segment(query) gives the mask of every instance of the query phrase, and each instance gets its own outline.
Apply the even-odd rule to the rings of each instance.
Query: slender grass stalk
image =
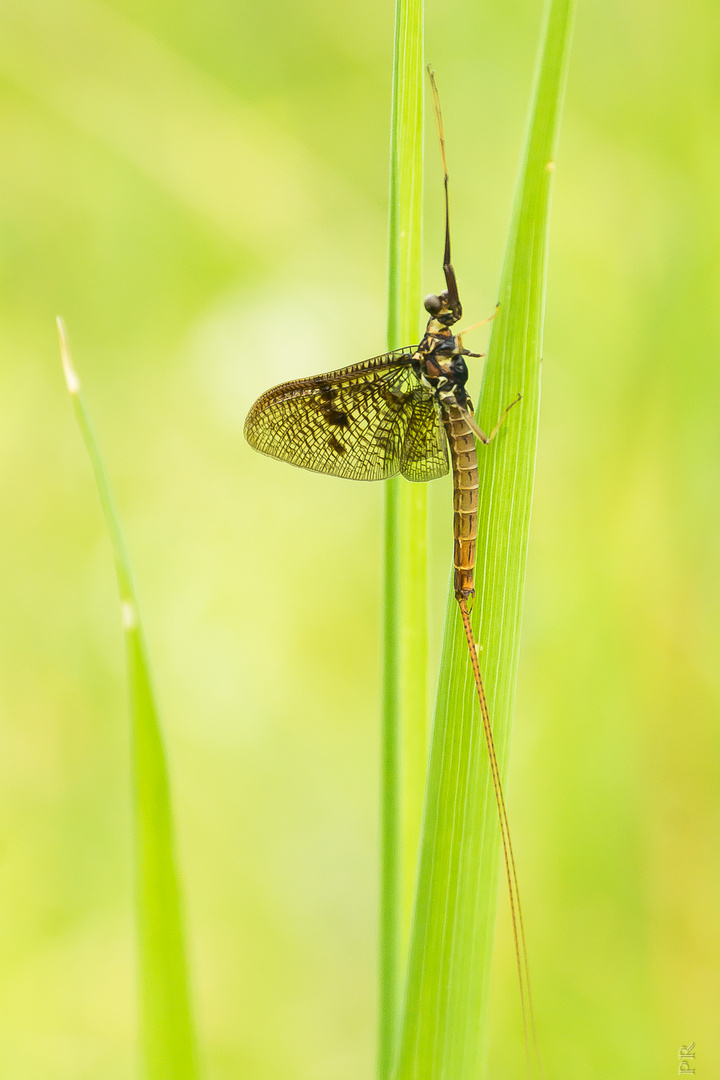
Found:
[[[499,845],[496,810],[465,637],[451,585],[449,594],[429,768],[419,872],[396,1080],[474,1080],[481,1075],[486,1041],[488,986],[495,920]],[[554,157],[566,71],[573,0],[550,0],[547,10],[523,162],[501,278],[499,314],[494,324],[478,420],[487,431],[519,391],[524,399],[509,415],[493,445],[480,448],[480,497],[476,597],[473,620],[498,755],[504,776],[516,680],[522,601],[537,438],[548,223]]]
[[[146,647],[130,566],[107,475],[80,391],[80,382],[71,362],[63,322],[58,319],[64,374],[81,434],[91,463],[114,554],[126,647],[132,738],[135,841],[136,910],[137,914],[141,1072],[146,1080],[193,1080],[197,1077],[195,1032],[191,1011],[180,894],[175,858],[168,770],[152,688]]]
[[[385,573],[381,825],[381,864],[378,1080],[389,1078],[396,1042],[397,1024],[414,889],[427,758],[426,736],[427,574],[427,493],[425,485],[410,484],[398,476],[385,484]],[[423,61],[423,0],[396,0],[390,158],[388,344],[390,351],[419,341],[420,281],[422,218],[424,68]]]

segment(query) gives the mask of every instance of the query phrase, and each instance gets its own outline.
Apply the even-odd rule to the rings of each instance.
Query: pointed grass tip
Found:
[[[67,342],[67,336],[64,322],[61,316],[57,316],[56,321],[59,338],[63,370],[67,388],[70,394],[77,396],[80,390],[80,383],[79,378],[73,366]]]

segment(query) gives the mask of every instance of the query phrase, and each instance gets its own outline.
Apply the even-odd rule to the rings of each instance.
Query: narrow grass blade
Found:
[[[62,320],[58,319],[63,367],[75,414],[92,467],[114,554],[126,647],[132,736],[135,837],[136,905],[137,910],[141,1071],[146,1080],[194,1080],[197,1076],[195,1035],[190,1002],[179,886],[175,862],[168,770],[151,683],[147,653],[129,561],[105,469],[80,392],[80,383],[71,361]]]
[[[396,478],[386,483],[385,502],[384,666],[383,695],[378,1073],[380,1080],[389,1077],[396,1040],[397,1023],[414,888],[427,758],[426,736],[427,572],[427,487]],[[388,349],[416,344],[419,338],[424,86],[422,0],[397,0],[396,11],[391,129],[390,186]]]
[[[498,864],[498,831],[495,805],[465,637],[451,587],[449,596],[428,779],[419,876],[396,1080],[471,1080],[481,1076],[487,1021],[487,999],[494,930]],[[552,0],[548,7],[523,162],[501,279],[499,313],[494,325],[479,416],[481,426],[489,431],[504,408],[521,392],[524,400],[510,413],[493,445],[480,448],[480,507],[474,626],[498,754],[504,772],[516,680],[522,600],[537,439],[548,220],[555,150],[568,55],[572,0]]]

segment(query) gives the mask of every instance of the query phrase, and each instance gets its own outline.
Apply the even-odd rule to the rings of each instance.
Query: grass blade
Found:
[[[429,768],[421,856],[397,1080],[425,1080],[429,1077],[465,1080],[481,1075],[487,1020],[487,1000],[494,931],[498,865],[498,827],[479,714],[461,621],[450,589]],[[516,679],[523,589],[537,437],[548,221],[555,150],[568,54],[572,0],[552,0],[548,7],[523,162],[500,284],[500,308],[493,330],[479,415],[480,425],[490,430],[505,406],[521,391],[524,401],[510,413],[494,445],[480,448],[480,499],[476,598],[473,621],[500,762],[504,773]]]
[[[408,483],[398,476],[385,484],[385,576],[382,746],[381,865],[378,1077],[385,1080],[390,1074],[395,1046],[404,966],[415,881],[427,757],[426,735],[427,575],[427,493],[425,485]],[[424,66],[423,61],[423,0],[396,0],[390,166],[389,227],[388,349],[403,347],[419,341],[420,277],[422,222]]]
[[[135,851],[136,907],[137,912],[141,1073],[146,1080],[194,1080],[197,1076],[195,1035],[190,1002],[179,887],[175,861],[168,770],[152,688],[146,648],[130,566],[108,479],[80,392],[80,383],[71,361],[62,320],[58,319],[63,367],[75,414],[91,463],[114,554],[126,648],[132,736]]]

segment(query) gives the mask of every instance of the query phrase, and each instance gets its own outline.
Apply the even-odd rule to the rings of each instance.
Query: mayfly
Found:
[[[453,333],[452,327],[463,317],[450,247],[448,173],[439,98],[433,72],[428,68],[436,114],[444,175],[445,214],[444,291],[427,296],[424,303],[429,319],[420,345],[396,350],[323,375],[286,382],[265,392],[252,406],[243,429],[248,443],[259,452],[306,469],[353,480],[382,480],[401,474],[409,481],[424,482],[446,475],[452,462],[454,494],[454,591],[464,628],[481,712],[499,818],[514,937],[526,1046],[535,1041],[525,941],[516,870],[493,735],[470,617],[474,594],[474,574],[478,520],[479,478],[476,439],[486,446],[495,438],[507,413],[521,398],[521,394],[507,407],[488,435],[477,425],[467,388],[468,370],[465,358],[481,356],[463,347],[463,332]]]

